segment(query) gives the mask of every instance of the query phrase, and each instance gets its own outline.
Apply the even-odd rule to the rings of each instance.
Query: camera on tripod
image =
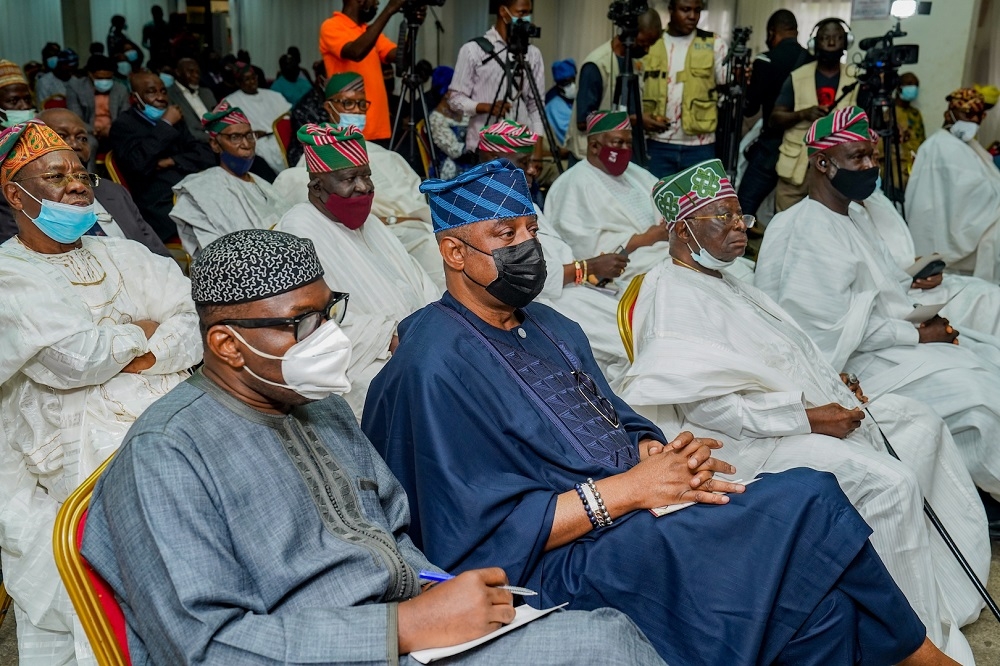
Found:
[[[417,12],[423,7],[427,6],[436,7],[441,7],[445,5],[446,0],[407,0],[401,11],[409,22],[415,20]]]
[[[866,110],[875,130],[879,131],[887,128],[880,127],[881,114],[875,113],[876,109],[885,109],[892,105],[892,93],[899,84],[898,67],[918,63],[919,46],[912,44],[895,44],[894,39],[907,35],[897,26],[882,36],[862,39],[858,47],[865,53],[861,61],[857,64],[858,70],[856,78],[860,85],[858,97],[858,105]]]
[[[609,7],[607,18],[613,22],[615,26],[624,31],[628,30],[637,32],[638,28],[638,18],[649,10],[647,0],[615,0]]]
[[[541,38],[541,28],[527,21],[522,20],[518,20],[511,23],[508,29],[507,49],[514,55],[526,55],[531,38],[532,39]]]

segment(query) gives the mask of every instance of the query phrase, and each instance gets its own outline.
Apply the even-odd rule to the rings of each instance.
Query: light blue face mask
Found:
[[[139,55],[137,51],[131,49],[124,52],[126,59],[130,62],[134,62],[138,60]]]
[[[340,128],[345,128],[351,125],[355,126],[360,130],[364,130],[366,122],[366,114],[354,114],[344,113],[340,115],[340,120],[338,126]]]
[[[169,74],[165,73],[160,73],[159,77],[163,83],[166,88],[169,88],[174,85],[175,81],[175,77]]]
[[[54,241],[65,244],[75,243],[97,223],[97,217],[94,202],[87,206],[78,206],[56,202],[44,199],[40,201],[28,192],[20,183],[16,183],[29,197],[40,204],[41,208],[37,217],[33,218],[29,217],[38,229]]]
[[[124,77],[128,77],[132,72],[132,67],[130,62],[126,61],[119,61],[116,66],[117,70],[120,75]]]
[[[899,96],[903,101],[911,102],[917,99],[919,91],[919,85],[906,85],[901,87]]]
[[[3,111],[7,118],[5,122],[0,123],[0,127],[8,128],[14,125],[26,122],[32,119],[37,115],[37,111],[34,109],[23,110],[9,109]]]
[[[114,84],[114,79],[95,79],[93,81],[95,90],[100,93],[108,93],[113,88]]]
[[[46,65],[50,70],[54,70],[58,63],[58,56],[51,56],[45,59]]]
[[[153,122],[157,122],[162,118],[166,111],[166,109],[161,109],[150,104],[146,104],[141,110],[141,113],[148,119]]]
[[[736,259],[729,261],[723,261],[715,257],[705,249],[696,237],[689,222],[687,226],[692,238],[699,247],[699,252],[692,251],[692,259],[697,263],[706,269],[718,271],[722,270],[731,266],[735,263]]]

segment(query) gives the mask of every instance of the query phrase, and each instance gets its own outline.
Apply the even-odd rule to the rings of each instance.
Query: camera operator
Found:
[[[697,28],[703,8],[703,0],[670,0],[668,7],[670,19],[667,28],[660,41],[653,45],[643,62],[644,93],[644,113],[650,102],[656,105],[650,116],[668,124],[662,132],[648,134],[647,146],[649,155],[647,169],[659,178],[674,174],[696,164],[715,158],[715,144],[718,115],[716,86],[726,84],[726,68],[727,46],[719,36]]]
[[[816,60],[794,70],[784,82],[768,121],[770,127],[784,132],[776,168],[779,179],[776,190],[775,209],[780,212],[805,199],[808,189],[805,180],[808,158],[803,138],[813,122],[829,114],[832,110],[855,106],[858,89],[854,87],[837,102],[844,88],[856,82],[841,59],[848,46],[848,35],[845,22],[837,18],[827,18],[817,23],[812,32],[813,49]]]
[[[747,152],[747,169],[740,183],[738,195],[742,210],[747,214],[756,214],[761,203],[776,186],[779,179],[775,170],[784,131],[770,125],[768,121],[783,84],[791,72],[810,61],[811,57],[806,49],[799,45],[797,21],[793,13],[785,9],[780,9],[772,14],[767,23],[766,45],[770,50],[757,56],[753,63],[753,76],[748,88],[744,113],[747,118],[761,112],[764,124],[758,139]]]
[[[588,151],[587,118],[594,110],[614,108],[615,95],[619,75],[625,65],[625,48],[617,33],[613,39],[600,45],[587,56],[580,72],[577,97],[573,109],[567,136],[566,146],[577,160],[586,160]],[[662,32],[662,26],[659,15],[654,9],[650,9],[637,18],[638,30],[632,54],[633,61],[637,61],[645,57],[651,46],[657,42]],[[648,131],[662,131],[666,126],[664,122],[644,116],[644,128]],[[635,72],[639,71],[639,63],[635,62]],[[634,109],[628,108],[630,115],[634,116]]]
[[[390,0],[382,12],[378,12],[379,0],[343,0],[343,12],[336,12],[321,25],[319,38],[321,54],[324,60],[327,76],[350,71],[359,73],[363,78],[370,106],[367,112],[367,123],[362,133],[367,140],[379,140],[385,145],[391,137],[390,111],[387,92],[382,73],[382,64],[396,62],[396,44],[382,34],[385,27],[391,16],[403,10],[412,0]],[[426,16],[426,7],[419,7],[413,16],[421,24]]]
[[[513,62],[508,53],[508,40],[513,23],[524,21],[530,24],[533,7],[533,0],[500,0],[495,25],[482,36],[466,43],[460,49],[451,86],[450,106],[454,111],[471,117],[466,134],[466,149],[475,153],[479,143],[479,134],[489,116],[494,120],[506,118],[528,126],[536,134],[542,135],[544,131],[542,120],[543,100],[537,100],[531,91],[528,76],[533,76],[538,90],[544,90],[545,69],[541,52],[533,44],[527,47],[525,61],[531,72],[525,72],[519,89],[512,92],[513,101],[505,101],[508,78],[513,72]]]

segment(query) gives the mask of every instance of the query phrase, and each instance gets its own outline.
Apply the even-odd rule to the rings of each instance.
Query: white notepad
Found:
[[[434,648],[411,652],[410,656],[419,663],[425,664],[461,653],[490,641],[567,605],[568,602],[551,608],[539,610],[525,604],[517,607],[515,618],[512,622],[480,638],[450,647]]]
[[[947,303],[923,305],[916,305],[911,312],[906,315],[905,320],[918,326],[936,316]]]

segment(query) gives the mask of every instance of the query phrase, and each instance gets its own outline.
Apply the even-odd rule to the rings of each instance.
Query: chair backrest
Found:
[[[424,177],[429,178],[434,177],[434,166],[431,161],[429,146],[429,136],[427,132],[425,119],[421,119],[416,123],[416,128],[418,139],[417,143],[420,156],[424,171]]]
[[[53,549],[56,565],[81,623],[94,651],[99,666],[131,666],[126,636],[126,625],[123,613],[110,587],[93,569],[80,553],[90,499],[96,482],[110,461],[110,457],[63,503],[56,517],[53,538]]]
[[[114,158],[113,151],[106,152],[104,159],[104,164],[112,181],[120,185],[127,190],[130,189],[125,181],[121,171]]]
[[[645,276],[645,273],[634,276],[623,293],[617,308],[617,316],[619,331],[626,353],[630,363],[634,361],[634,348],[632,324],[635,305]]]
[[[68,107],[66,95],[57,93],[49,96],[42,101],[41,106],[42,110],[45,110],[59,108],[66,108]]]
[[[292,134],[292,122],[290,117],[290,113],[285,113],[277,118],[272,125],[272,131],[276,138],[283,157],[287,166],[293,166],[288,163],[288,157],[287,150],[294,138]]]

